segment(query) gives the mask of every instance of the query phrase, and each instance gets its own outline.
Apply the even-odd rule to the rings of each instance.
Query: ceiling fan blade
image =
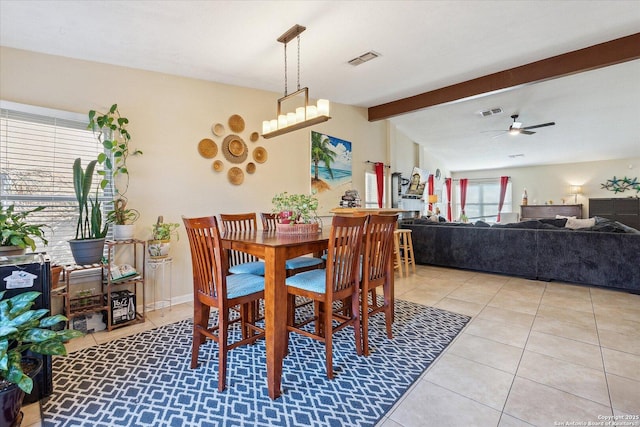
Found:
[[[520,134],[531,135],[536,133],[536,132],[525,130],[520,130],[519,132]]]
[[[491,139],[494,139],[506,134],[507,133],[509,132],[506,131],[501,131],[500,133],[491,137]]]
[[[532,129],[549,126],[555,125],[555,122],[549,122],[547,123],[541,124],[530,126],[528,126],[521,129],[529,130],[527,129]]]

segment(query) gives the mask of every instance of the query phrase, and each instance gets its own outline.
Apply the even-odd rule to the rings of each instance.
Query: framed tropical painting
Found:
[[[346,190],[352,189],[352,143],[341,139],[317,132],[311,131],[310,176],[311,192],[315,194],[319,201],[319,207],[322,212],[329,212],[332,208],[337,207]]]

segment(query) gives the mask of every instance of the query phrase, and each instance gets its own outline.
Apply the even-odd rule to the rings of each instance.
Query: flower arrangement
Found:
[[[308,224],[316,222],[318,217],[317,213],[318,201],[314,195],[300,194],[291,194],[284,192],[275,195],[272,199],[273,208],[271,212],[279,214],[281,223],[300,224]]]

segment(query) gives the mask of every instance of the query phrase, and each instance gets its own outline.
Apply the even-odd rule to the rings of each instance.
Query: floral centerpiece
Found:
[[[277,227],[277,232],[288,233],[304,234],[318,232],[320,220],[317,214],[318,202],[317,198],[313,195],[301,194],[291,194],[284,192],[275,195],[272,200],[273,207],[272,212],[278,214],[279,220]]]

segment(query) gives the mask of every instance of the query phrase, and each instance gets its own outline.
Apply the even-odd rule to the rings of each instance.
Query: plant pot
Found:
[[[280,223],[283,224],[289,224],[293,219],[292,217],[294,213],[293,211],[281,211],[279,214]]]
[[[5,426],[19,426],[21,421],[22,416],[20,412],[25,393],[15,384],[11,384],[5,387],[3,386],[4,382],[0,382],[0,408],[3,408],[0,412],[0,425]],[[33,379],[40,371],[42,367],[42,360],[31,357],[22,357],[23,369],[28,376]]]
[[[69,242],[72,254],[77,265],[88,265],[100,263],[103,256],[105,238],[97,239],[70,240]]]
[[[153,259],[165,258],[169,255],[170,245],[170,240],[149,240],[147,245],[149,257]]]
[[[130,240],[134,238],[135,224],[113,224],[113,236],[114,240]]]
[[[301,224],[284,224],[276,223],[276,233],[281,234],[313,234],[319,232],[319,223]]]
[[[24,255],[26,251],[27,250],[18,246],[0,246],[0,256],[22,255]]]

